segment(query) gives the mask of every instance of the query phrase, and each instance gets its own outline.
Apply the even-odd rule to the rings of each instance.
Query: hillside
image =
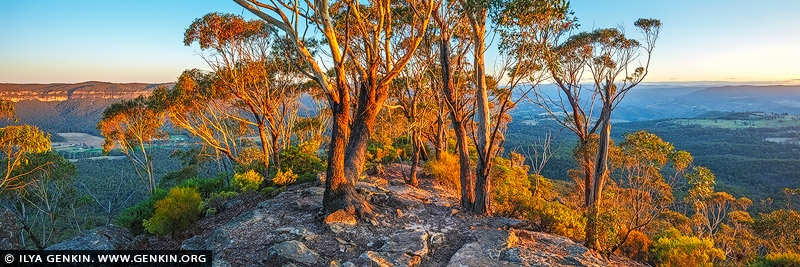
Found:
[[[17,102],[15,107],[20,124],[28,124],[37,126],[46,131],[53,132],[80,132],[97,134],[96,125],[102,117],[102,113],[109,105],[124,99],[129,99],[148,94],[155,88],[170,84],[118,83],[96,82],[84,82],[75,84],[0,84],[0,98]]]
[[[623,260],[614,256],[609,260],[564,237],[538,232],[526,221],[494,217],[483,217],[466,213],[458,209],[458,199],[427,178],[421,180],[420,188],[409,187],[402,182],[399,165],[391,165],[385,174],[363,178],[357,187],[367,193],[377,215],[370,220],[357,222],[352,217],[331,215],[323,220],[321,212],[323,190],[321,181],[291,186],[285,191],[270,199],[257,194],[245,194],[227,203],[228,208],[219,214],[202,219],[196,227],[173,238],[140,235],[134,238],[122,228],[110,228],[124,233],[107,235],[120,237],[127,242],[107,241],[108,237],[78,238],[53,246],[60,249],[81,248],[88,242],[123,244],[125,249],[153,249],[213,250],[214,266],[252,266],[256,265],[277,266],[335,266],[535,266],[645,266],[636,262]]]

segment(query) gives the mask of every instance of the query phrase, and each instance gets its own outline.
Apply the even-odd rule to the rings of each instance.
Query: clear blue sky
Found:
[[[202,1],[177,0],[105,1],[44,1],[38,0],[12,1],[0,1],[0,82],[29,83],[78,82],[91,80],[117,82],[165,82],[174,80],[185,68],[206,68],[195,47],[186,47],[182,43],[184,29],[196,18],[213,11],[243,14],[248,18],[252,16],[230,0]],[[790,0],[747,1],[734,0],[674,1],[637,0],[575,0],[571,5],[584,30],[609,27],[624,26],[629,34],[635,34],[632,22],[641,17],[660,18],[664,24],[652,65],[650,82],[721,81],[736,82],[773,81],[788,83],[800,77],[800,1]]]

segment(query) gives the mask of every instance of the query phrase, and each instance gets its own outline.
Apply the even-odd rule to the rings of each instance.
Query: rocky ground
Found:
[[[640,263],[614,258],[608,259],[564,237],[526,230],[529,226],[525,221],[503,218],[478,216],[458,210],[458,198],[423,176],[419,188],[404,185],[398,164],[389,167],[385,174],[365,177],[357,186],[367,194],[377,214],[373,220],[358,222],[343,210],[323,218],[322,209],[323,184],[319,182],[292,186],[277,196],[267,199],[255,194],[243,196],[229,204],[229,208],[217,215],[202,219],[196,228],[180,236],[173,238],[138,236],[129,241],[125,249],[182,249],[189,250],[208,249],[213,251],[215,266],[644,266]],[[112,245],[119,243],[108,241]]]

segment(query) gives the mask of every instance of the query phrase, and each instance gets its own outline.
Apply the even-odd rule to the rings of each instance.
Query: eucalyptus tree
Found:
[[[164,123],[163,113],[153,108],[147,98],[141,96],[134,99],[126,100],[113,104],[104,110],[102,118],[97,127],[105,138],[103,150],[107,153],[114,149],[118,149],[130,159],[138,176],[149,194],[154,194],[157,185],[154,170],[152,154],[153,141],[168,137],[162,129]]]
[[[414,54],[427,29],[430,15],[435,6],[432,0],[414,0],[401,3],[384,0],[365,3],[349,0],[330,2],[326,0],[312,1],[278,1],[262,2],[255,0],[233,0],[238,4],[279,30],[297,55],[288,58],[303,74],[321,87],[332,113],[332,126],[326,174],[326,188],[323,202],[326,212],[333,212],[342,209],[361,216],[370,216],[373,208],[355,191],[355,184],[361,173],[366,159],[365,151],[378,113],[383,107],[390,92],[390,85]],[[310,32],[318,34],[326,48],[322,50],[327,56],[332,68],[325,70],[321,60],[315,57],[309,49],[310,37],[305,34]],[[395,29],[394,11],[399,4],[412,10],[410,22],[404,29]],[[405,39],[400,46],[393,46],[393,38]]]
[[[662,23],[656,19],[639,19],[634,23],[643,35],[643,42],[627,38],[620,29],[601,29],[588,33],[579,34],[576,38],[587,40],[582,43],[588,46],[585,51],[592,57],[587,60],[586,65],[592,76],[594,90],[599,96],[602,108],[599,120],[600,124],[599,137],[594,171],[591,182],[591,188],[589,193],[588,216],[586,240],[587,245],[592,248],[597,248],[597,221],[603,188],[608,178],[608,148],[610,140],[611,114],[629,91],[643,81],[649,72],[650,60]],[[643,55],[645,63],[636,61]]]

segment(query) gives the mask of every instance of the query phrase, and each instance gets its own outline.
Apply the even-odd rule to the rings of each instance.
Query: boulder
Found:
[[[368,266],[393,267],[406,267],[415,266],[419,264],[421,260],[420,256],[415,256],[404,253],[386,252],[382,252],[368,251],[362,254],[361,254],[359,258],[367,262]]]
[[[3,209],[0,213],[0,250],[15,250],[20,248],[20,239],[19,235],[21,228],[18,224],[16,217],[11,211]]]
[[[320,256],[315,252],[307,247],[301,242],[294,240],[279,243],[270,247],[268,251],[268,259],[281,262],[290,261],[311,265],[316,264]]]
[[[335,212],[327,216],[324,221],[326,225],[329,230],[335,233],[340,233],[357,224],[357,220],[353,215],[342,209]]]
[[[225,210],[233,208],[242,204],[243,202],[243,200],[239,199],[235,199],[233,200],[227,201],[224,205]]]
[[[501,258],[501,252],[505,249],[512,247],[519,241],[516,235],[512,232],[496,229],[483,229],[477,230],[473,233],[476,240],[466,244],[452,256],[447,266],[451,267],[472,266],[526,266],[518,262],[506,261]]]
[[[119,226],[109,225],[82,232],[74,237],[61,243],[53,245],[44,250],[119,250],[124,249],[132,242],[134,237],[128,229]]]
[[[385,252],[404,253],[416,256],[425,257],[429,252],[429,248],[427,242],[429,234],[424,231],[411,231],[409,232],[402,232],[393,234],[389,240],[378,250],[381,252]]]

